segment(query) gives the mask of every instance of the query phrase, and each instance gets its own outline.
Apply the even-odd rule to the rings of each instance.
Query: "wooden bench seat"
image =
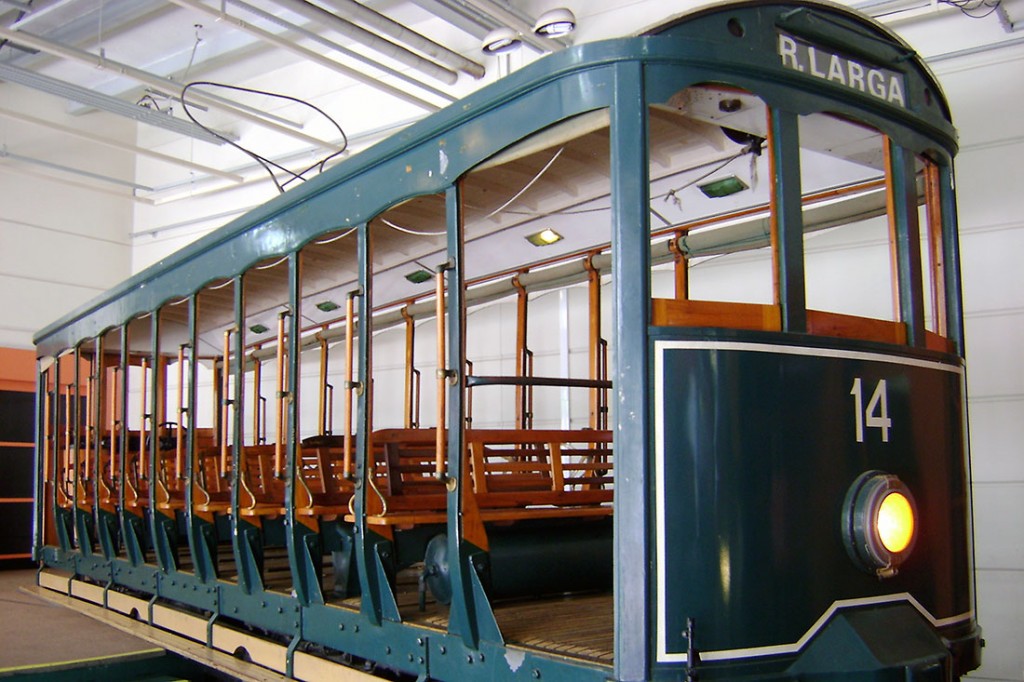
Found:
[[[299,453],[298,471],[299,475],[295,496],[295,513],[304,516],[337,516],[347,512],[350,499],[354,489],[352,482],[345,478],[343,467],[344,452],[342,447],[322,446],[318,447],[303,447]]]
[[[514,430],[467,430],[466,437],[468,478],[483,522],[603,516],[612,515],[613,485],[610,443],[612,434],[608,431]],[[374,468],[373,483],[381,498],[382,513],[367,515],[369,524],[406,526],[446,522],[447,495],[443,483],[435,477],[435,433],[433,429],[389,429],[373,433]]]

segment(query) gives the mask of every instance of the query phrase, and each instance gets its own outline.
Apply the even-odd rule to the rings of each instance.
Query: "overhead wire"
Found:
[[[242,152],[257,162],[267,171],[279,192],[283,193],[288,185],[296,180],[306,181],[306,174],[315,169],[319,172],[323,172],[326,163],[344,153],[348,147],[348,136],[336,120],[320,108],[303,99],[283,94],[211,81],[194,81],[186,84],[182,89],[181,98],[184,112],[192,122],[219,139]],[[190,104],[187,99],[189,89],[200,86],[219,88],[285,100],[310,108],[328,120],[339,132],[342,142],[339,149],[298,172],[292,170],[237,143],[197,120],[190,110]],[[287,181],[281,182],[271,167],[290,177]]]

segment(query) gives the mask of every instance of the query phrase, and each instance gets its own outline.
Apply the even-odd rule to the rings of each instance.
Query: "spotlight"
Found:
[[[534,33],[538,35],[549,37],[556,37],[568,34],[574,30],[576,25],[576,19],[573,13],[567,8],[556,8],[548,11],[541,15],[534,27]]]
[[[508,52],[518,48],[521,44],[521,39],[519,34],[511,28],[507,27],[499,27],[490,31],[483,40],[482,47],[483,52],[490,54],[499,54]]]

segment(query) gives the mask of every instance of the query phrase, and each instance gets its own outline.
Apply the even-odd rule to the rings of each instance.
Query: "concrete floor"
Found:
[[[20,586],[34,586],[36,571],[22,570],[0,571],[0,675],[12,668],[60,663],[159,650],[150,643],[71,610],[19,591]]]

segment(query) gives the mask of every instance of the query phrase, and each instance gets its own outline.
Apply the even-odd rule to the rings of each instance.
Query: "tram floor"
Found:
[[[569,594],[539,598],[501,601],[491,604],[496,620],[507,645],[534,651],[559,655],[612,666],[614,637],[613,596],[610,592]],[[408,623],[443,630],[448,627],[448,607],[438,603],[427,594],[423,610],[419,608],[419,566],[399,572],[396,582],[396,599],[402,619]],[[332,602],[344,607],[359,610],[358,598]],[[330,571],[325,567],[325,584]]]
[[[534,651],[554,654],[606,665],[613,664],[613,643],[614,635],[613,598],[610,592],[569,594],[539,598],[499,601],[492,605],[496,621],[508,645]],[[448,629],[448,607],[438,603],[427,592],[423,610],[419,607],[419,572],[421,567],[417,565],[399,572],[396,582],[396,599],[404,622],[441,630]],[[264,554],[263,582],[267,590],[285,594],[293,592],[287,550],[283,547],[266,547]],[[358,611],[360,607],[358,598],[330,598],[334,591],[334,572],[331,557],[330,553],[324,557],[323,576],[323,591],[329,602],[337,606]],[[235,580],[236,573],[230,545],[223,545],[219,551],[219,577],[225,580]],[[183,551],[180,558],[179,569],[187,571],[192,570],[188,551]]]

